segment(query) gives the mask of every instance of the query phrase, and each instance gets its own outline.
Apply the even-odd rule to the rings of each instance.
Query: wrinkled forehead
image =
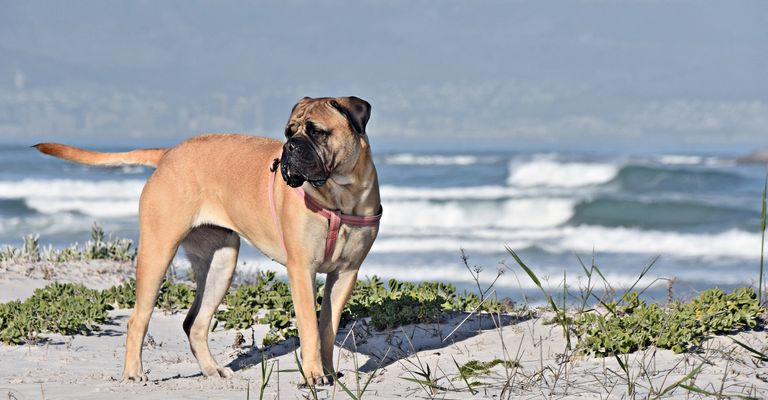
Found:
[[[348,124],[344,115],[329,104],[331,99],[322,98],[316,99],[303,100],[296,105],[293,110],[289,119],[288,124],[296,127],[311,123],[318,127],[326,129],[342,128],[347,128]]]

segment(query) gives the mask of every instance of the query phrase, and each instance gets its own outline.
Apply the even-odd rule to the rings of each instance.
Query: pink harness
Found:
[[[341,224],[345,224],[355,226],[371,226],[375,225],[380,221],[382,214],[370,216],[359,216],[343,214],[337,210],[331,210],[324,207],[311,197],[307,195],[301,187],[297,187],[292,190],[299,198],[304,200],[305,205],[312,211],[319,214],[329,220],[329,226],[325,249],[324,260],[329,260],[335,247],[336,242],[338,238]],[[284,238],[276,208],[274,196],[274,183],[276,179],[277,172],[277,168],[271,168],[271,175],[268,182],[268,192],[270,209],[274,225],[278,233],[282,247],[287,255],[287,250]]]

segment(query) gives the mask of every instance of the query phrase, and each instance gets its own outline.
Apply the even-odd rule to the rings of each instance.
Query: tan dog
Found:
[[[326,258],[326,239],[329,234],[329,220],[310,209],[291,187],[302,187],[311,199],[328,209],[355,216],[379,215],[381,208],[377,176],[365,131],[370,114],[370,104],[356,97],[304,99],[294,106],[285,131],[287,142],[240,135],[207,135],[195,137],[169,149],[147,149],[121,153],[98,153],[58,144],[40,144],[35,147],[43,153],[88,165],[142,164],[157,167],[143,189],[139,206],[140,235],[137,260],[135,309],[128,323],[123,381],[147,381],[141,359],[142,345],[162,280],[179,246],[183,244],[196,275],[197,294],[183,325],[203,374],[207,376],[230,377],[233,371],[217,364],[209,351],[207,338],[212,317],[228,290],[236,264],[241,236],[274,260],[286,265],[298,324],[304,375],[309,385],[331,383],[327,374],[334,373],[332,359],[336,334],[343,308],[353,289],[360,266],[377,235],[378,223],[367,226],[341,224],[337,241]],[[316,315],[315,277],[318,272],[327,274],[319,327]],[[278,178],[274,185],[273,194],[269,194],[270,168],[282,152],[280,169],[285,185]],[[275,219],[270,211],[270,196],[274,197]]]

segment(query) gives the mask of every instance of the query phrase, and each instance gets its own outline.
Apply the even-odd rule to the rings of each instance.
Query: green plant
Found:
[[[195,290],[186,284],[180,283],[174,283],[167,279],[166,278],[161,287],[156,302],[156,306],[167,312],[174,313],[182,309],[188,309],[194,301],[195,295]]]
[[[161,285],[156,302],[156,307],[160,308],[168,312],[176,312],[190,307],[195,297],[195,290],[186,284],[182,283],[174,283],[166,279]],[[131,279],[121,284],[112,287],[102,291],[102,295],[108,304],[115,305],[119,308],[133,308],[135,304],[135,279]]]
[[[87,288],[80,284],[72,284],[52,283],[44,288],[35,290],[34,294],[24,301],[13,301],[0,305],[0,341],[10,344],[20,344],[25,342],[38,340],[43,333],[58,333],[66,335],[85,334],[98,330],[97,324],[106,322],[107,312],[111,307],[107,304],[99,291]]]
[[[480,298],[473,293],[457,293],[454,285],[435,282],[425,282],[418,284],[390,279],[386,287],[380,278],[374,276],[364,281],[358,281],[354,291],[345,308],[342,318],[347,320],[370,316],[372,324],[375,328],[380,330],[398,327],[403,325],[415,323],[430,323],[438,321],[442,314],[452,312],[469,312],[473,311],[498,312],[505,310],[505,306],[496,300],[486,299],[481,303]]]
[[[261,358],[260,367],[261,377],[261,381],[259,395],[259,399],[262,400],[264,399],[265,390],[272,375],[274,364],[271,365],[268,371],[267,370],[265,355],[265,351],[261,351],[260,354]]]
[[[17,248],[7,245],[0,251],[0,261],[29,262],[36,262],[41,260],[39,241],[39,235],[30,235],[22,236],[22,248]]]
[[[13,262],[30,262],[47,261],[55,263],[73,261],[108,260],[121,262],[132,261],[136,256],[136,250],[131,248],[133,244],[131,240],[122,238],[113,238],[111,233],[105,237],[104,231],[98,223],[94,223],[91,230],[91,239],[81,249],[76,243],[62,249],[55,249],[51,245],[41,248],[39,244],[39,235],[27,235],[22,238],[23,243],[21,248],[16,248],[12,246],[5,246],[0,252],[0,261]]]
[[[519,363],[509,360],[494,359],[487,362],[483,362],[476,360],[471,360],[461,366],[457,366],[460,376],[464,379],[468,381],[479,376],[488,374],[492,368],[498,365],[501,365],[507,368],[520,367]]]
[[[536,275],[522,260],[514,250],[507,246],[506,245],[506,250],[510,253],[519,266],[524,270],[529,277],[540,290],[544,296],[547,302],[555,314],[553,322],[563,326],[563,332],[566,338],[566,346],[567,350],[571,350],[570,324],[571,320],[565,309],[557,306],[549,292],[545,289]],[[566,290],[565,282],[563,283],[564,290]]]
[[[119,308],[133,308],[135,304],[135,279],[131,279],[123,283],[109,288],[102,291],[105,301],[109,304],[115,305]]]
[[[636,292],[626,293],[621,301],[612,303],[615,313],[601,314],[591,312],[579,314],[573,322],[576,331],[581,341],[580,346],[584,352],[600,356],[623,354],[646,348],[651,345],[680,352],[699,346],[703,340],[712,335],[732,332],[742,329],[753,329],[757,326],[759,316],[764,310],[759,304],[752,288],[739,288],[728,294],[716,287],[704,291],[687,303],[676,302],[666,309],[641,300]]]
[[[131,261],[135,258],[136,252],[131,250],[132,244],[131,240],[120,238],[114,239],[111,234],[105,238],[104,230],[98,223],[94,223],[91,230],[91,240],[85,243],[82,255],[83,260],[100,260]]]

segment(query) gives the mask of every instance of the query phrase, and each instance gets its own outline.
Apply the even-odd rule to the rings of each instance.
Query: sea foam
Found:
[[[538,198],[514,199],[502,201],[489,201],[467,202],[452,201],[444,202],[414,201],[405,201],[385,203],[386,211],[383,216],[382,225],[385,229],[391,226],[405,226],[413,228],[428,227],[456,228],[481,227],[547,227],[558,226],[566,222],[573,216],[575,201],[567,199]]]
[[[0,181],[0,198],[35,198],[82,199],[88,198],[92,199],[109,197],[111,198],[138,199],[146,180],[120,180],[92,181],[61,179],[25,179],[18,181]]]
[[[456,229],[449,233],[446,229],[422,229],[407,238],[407,231],[403,229],[394,231],[400,237],[388,237],[384,235],[375,242],[371,251],[386,253],[421,253],[451,251],[460,248],[487,254],[504,253],[506,245],[519,250],[536,247],[552,254],[564,254],[573,253],[590,254],[594,251],[598,253],[611,253],[661,255],[687,258],[756,260],[759,255],[760,234],[734,229],[717,233],[684,233],[626,228],[614,228],[584,225],[541,229]]]
[[[618,165],[603,163],[561,162],[544,158],[522,163],[514,161],[510,163],[510,171],[507,183],[512,186],[521,187],[551,187],[572,188],[586,186],[594,186],[608,183],[616,177],[620,169]]]

